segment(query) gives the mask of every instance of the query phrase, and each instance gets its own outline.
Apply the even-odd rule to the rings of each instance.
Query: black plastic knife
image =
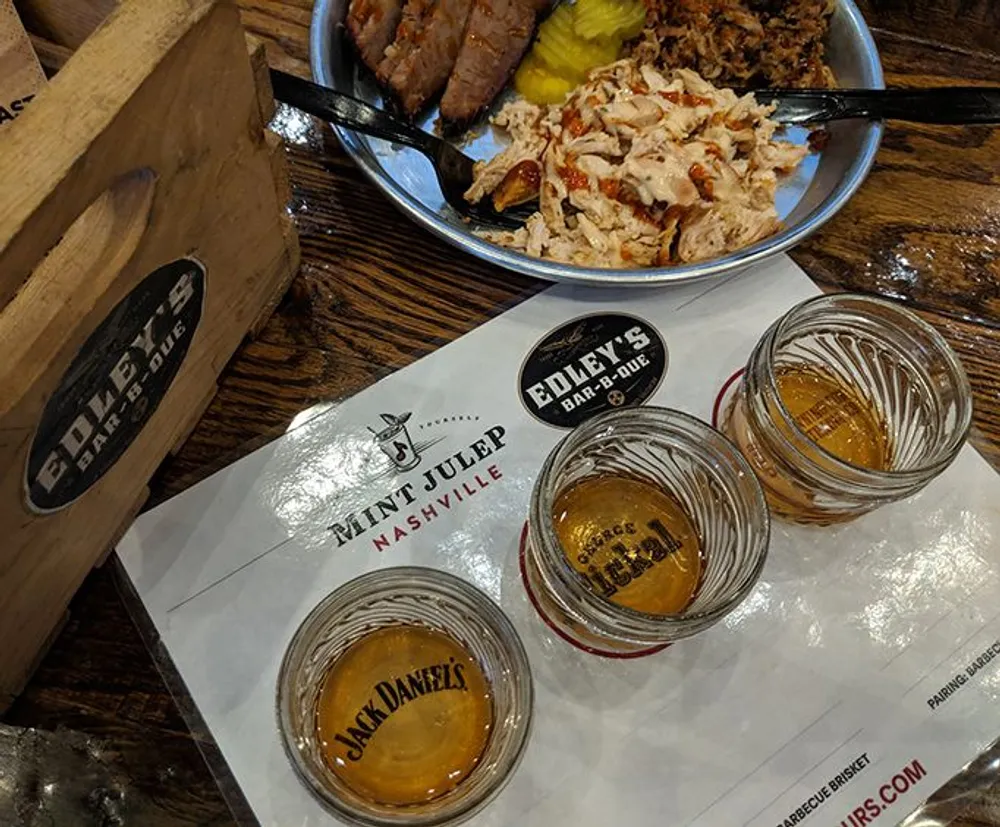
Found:
[[[876,120],[895,119],[919,123],[964,125],[977,124],[1000,124],[1000,87],[942,87],[930,89],[838,89],[834,90],[804,89],[752,89],[759,103],[776,103],[777,108],[772,118],[780,123],[791,124],[818,123],[852,118]]]

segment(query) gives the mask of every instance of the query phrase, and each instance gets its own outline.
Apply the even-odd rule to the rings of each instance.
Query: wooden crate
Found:
[[[0,0],[0,130],[10,125],[30,102],[39,89],[45,82],[45,77],[31,43],[11,0]]]
[[[247,332],[256,330],[276,304],[298,266],[298,244],[285,208],[289,196],[281,142],[264,128],[274,108],[262,49],[248,45],[234,4],[209,0],[101,0],[17,0],[26,28],[66,63],[0,137],[0,510],[0,711],[22,688],[84,577],[127,528],[147,496],[146,482],[166,455],[182,441],[215,393],[217,377]],[[66,27],[86,35],[79,43],[57,37]],[[63,30],[36,31],[51,24],[53,9]],[[108,16],[97,26],[95,9]]]

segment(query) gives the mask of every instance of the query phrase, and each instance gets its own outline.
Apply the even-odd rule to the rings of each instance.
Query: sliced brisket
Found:
[[[402,12],[402,19],[396,31],[394,40],[385,50],[383,59],[378,66],[376,74],[380,83],[387,84],[401,61],[419,45],[423,29],[430,18],[435,5],[435,0],[407,0]]]
[[[465,124],[486,107],[506,84],[530,44],[539,13],[550,6],[549,0],[476,0],[460,51],[441,103],[441,115],[447,121],[457,124]]]
[[[385,50],[392,40],[402,12],[402,0],[351,0],[347,17],[347,27],[364,63],[374,71],[382,61]]]
[[[439,0],[421,29],[413,44],[394,68],[388,82],[406,112],[411,115],[416,113],[430,98],[444,87],[455,63],[472,5],[472,0]]]

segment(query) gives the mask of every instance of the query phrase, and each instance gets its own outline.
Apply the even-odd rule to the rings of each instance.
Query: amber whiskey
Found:
[[[332,772],[356,794],[381,804],[402,806],[422,804],[440,797],[457,787],[478,764],[489,740],[493,722],[493,702],[489,683],[477,661],[461,644],[446,634],[417,625],[398,625],[375,630],[349,647],[326,674],[317,707],[316,728],[325,759]]]
[[[856,466],[873,470],[886,470],[889,466],[890,454],[887,428],[874,405],[857,389],[842,381],[833,374],[811,366],[785,366],[776,371],[775,378],[781,400],[798,427],[813,442],[838,459]]]
[[[801,432],[816,446],[837,459],[859,468],[881,471],[891,468],[891,447],[887,425],[874,404],[857,388],[845,382],[833,373],[811,365],[785,365],[775,371],[775,382],[781,402]],[[816,492],[803,485],[788,466],[795,462],[786,457],[779,463],[749,426],[746,415],[746,402],[741,393],[737,395],[722,427],[738,446],[759,477],[772,512],[799,522],[831,523],[839,521],[838,515],[816,507]],[[780,435],[784,429],[779,418],[775,417],[767,425]],[[802,452],[804,459],[816,460],[822,452],[807,449]],[[842,519],[850,519],[853,515],[845,514]]]
[[[693,599],[700,581],[702,563],[698,535],[691,520],[675,499],[659,487],[634,478],[608,475],[583,479],[559,494],[553,505],[554,527],[562,548],[574,568],[584,576],[593,591],[620,605],[649,614],[664,615],[682,611]]]

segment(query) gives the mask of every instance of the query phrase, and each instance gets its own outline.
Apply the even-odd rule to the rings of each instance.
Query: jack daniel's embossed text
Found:
[[[432,800],[455,789],[478,764],[492,729],[492,701],[490,687],[474,658],[453,637],[413,624],[387,626],[358,640],[334,663],[324,680],[316,712],[316,725],[323,754],[330,769],[359,795],[387,804],[406,805]]]

